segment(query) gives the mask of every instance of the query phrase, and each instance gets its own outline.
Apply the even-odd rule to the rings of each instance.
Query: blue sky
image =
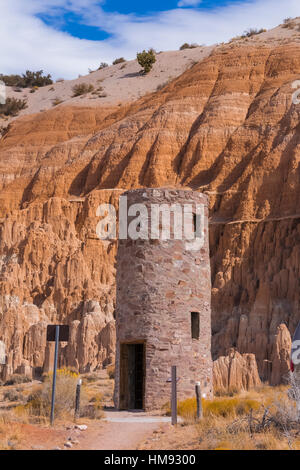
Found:
[[[212,11],[218,8],[227,6],[236,3],[244,3],[248,0],[184,0],[180,1],[172,0],[167,0],[163,2],[160,0],[146,0],[142,1],[134,0],[123,1],[117,0],[109,0],[98,3],[102,6],[103,11],[107,13],[118,13],[126,15],[140,15],[141,17],[158,12],[173,10],[178,8],[185,8],[192,9],[196,8],[200,11]],[[57,15],[47,14],[42,13],[37,15],[46,25],[51,26],[61,31],[66,32],[77,38],[91,40],[101,40],[109,38],[111,34],[96,26],[91,26],[84,23],[80,14],[76,14],[70,11],[62,12]]]
[[[80,74],[85,75],[89,69],[97,68],[102,61],[110,63],[116,58],[122,56],[129,60],[135,58],[136,52],[153,46],[157,50],[177,50],[183,42],[195,42],[199,44],[213,44],[226,41],[250,28],[271,28],[281,23],[285,17],[300,16],[300,0],[145,0],[127,0],[126,2],[118,0],[0,0],[0,40],[3,47],[0,57],[0,73],[20,73],[27,69],[37,70],[41,69],[52,74],[54,78],[75,78]]]

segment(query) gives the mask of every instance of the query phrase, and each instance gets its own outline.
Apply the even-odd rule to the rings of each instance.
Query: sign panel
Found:
[[[2,365],[6,364],[6,350],[5,345],[3,341],[0,341],[0,365]]]
[[[69,338],[69,325],[59,325],[59,341],[62,342],[68,342]],[[55,336],[56,326],[58,325],[48,325],[47,328],[47,341],[51,341],[51,342],[55,341]]]

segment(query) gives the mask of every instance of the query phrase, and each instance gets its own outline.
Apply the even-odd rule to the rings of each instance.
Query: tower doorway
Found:
[[[145,343],[139,342],[141,343],[124,343],[120,345],[120,409],[143,409],[144,407],[145,358]]]

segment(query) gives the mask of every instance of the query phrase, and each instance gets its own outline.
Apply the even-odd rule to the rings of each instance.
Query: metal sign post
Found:
[[[51,342],[55,341],[55,347],[54,366],[53,371],[52,392],[51,405],[50,424],[53,425],[54,419],[55,398],[56,380],[57,371],[58,353],[59,342],[68,342],[69,338],[69,325],[47,325],[47,341]]]
[[[172,425],[176,425],[177,423],[177,379],[176,374],[177,376],[176,370],[176,366],[172,366],[171,369],[171,379],[172,383],[171,386],[172,390],[171,395],[171,407],[172,421]]]
[[[82,381],[80,378],[76,387],[76,391],[75,408],[75,418],[78,418],[80,414],[80,397]]]
[[[203,415],[202,403],[201,392],[200,382],[196,382],[195,387],[196,396],[197,406],[197,420],[198,420],[202,419]]]
[[[54,364],[53,373],[52,390],[51,407],[50,424],[53,425],[54,419],[55,398],[56,381],[57,367],[58,356],[59,336],[59,325],[56,325],[55,330],[55,349]]]

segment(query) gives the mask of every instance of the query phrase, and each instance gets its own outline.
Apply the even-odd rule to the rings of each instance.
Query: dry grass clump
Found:
[[[91,419],[100,419],[104,417],[103,406],[103,394],[98,392],[94,394],[90,392],[89,397],[90,395],[89,403],[83,408],[81,410],[80,416],[83,417],[87,417]]]
[[[55,417],[60,418],[73,419],[75,410],[75,401],[76,391],[79,375],[77,372],[68,368],[64,368],[57,371],[57,375],[55,399]],[[38,422],[42,421],[49,416],[51,404],[52,386],[52,372],[44,376],[44,383],[40,386],[36,388],[28,398],[27,404],[16,411],[20,414],[26,414],[26,411],[31,418],[35,417]],[[80,410],[79,417],[86,417],[92,419],[101,419],[103,416],[103,396],[95,386],[95,384],[99,379],[97,373],[83,376],[83,384],[81,388],[80,401]]]
[[[240,416],[250,412],[250,410],[258,410],[262,404],[257,400],[245,397],[235,397],[233,398],[224,397],[211,400],[202,399],[203,417],[222,417],[224,418]],[[178,402],[178,415],[188,422],[195,421],[197,410],[196,398],[188,398],[188,399]],[[167,405],[167,414],[170,415],[170,409]]]
[[[56,390],[55,397],[55,416],[58,417],[71,414],[74,409],[76,387],[78,380],[78,374],[66,368],[57,370]],[[28,398],[28,402],[25,406],[29,414],[33,416],[44,417],[49,416],[52,392],[52,378],[53,374],[50,373],[45,376],[43,385],[35,390]]]
[[[24,436],[21,428],[21,424],[17,422],[11,412],[2,412],[0,415],[0,450],[17,450],[20,448],[20,444]]]
[[[247,398],[233,397],[235,398],[221,398],[210,401],[204,401],[203,406],[204,416],[221,416],[225,418],[228,417],[240,416],[248,413],[252,410],[257,410],[261,407],[261,403],[255,400]]]
[[[61,98],[57,97],[55,97],[52,101],[52,105],[53,107],[58,105],[64,102],[63,101]]]
[[[224,450],[277,450],[300,449],[300,406],[300,380],[291,375],[288,386],[271,387],[264,385],[248,392],[241,392],[232,397],[225,396],[216,398],[212,400],[202,400],[203,410],[203,417],[200,421],[196,421],[196,402],[195,397],[178,402],[178,413],[184,420],[178,425],[179,439],[178,445],[184,444],[184,448]],[[192,439],[190,443],[185,436],[190,435],[192,428],[196,434],[196,439]],[[166,414],[171,414],[168,405]]]
[[[114,374],[114,366],[112,365],[103,370],[98,372],[87,373],[82,376],[83,381],[83,385],[87,394],[90,403],[93,403],[99,401],[99,397],[101,397],[101,402],[103,406],[113,406],[113,395],[114,381],[112,377]]]

